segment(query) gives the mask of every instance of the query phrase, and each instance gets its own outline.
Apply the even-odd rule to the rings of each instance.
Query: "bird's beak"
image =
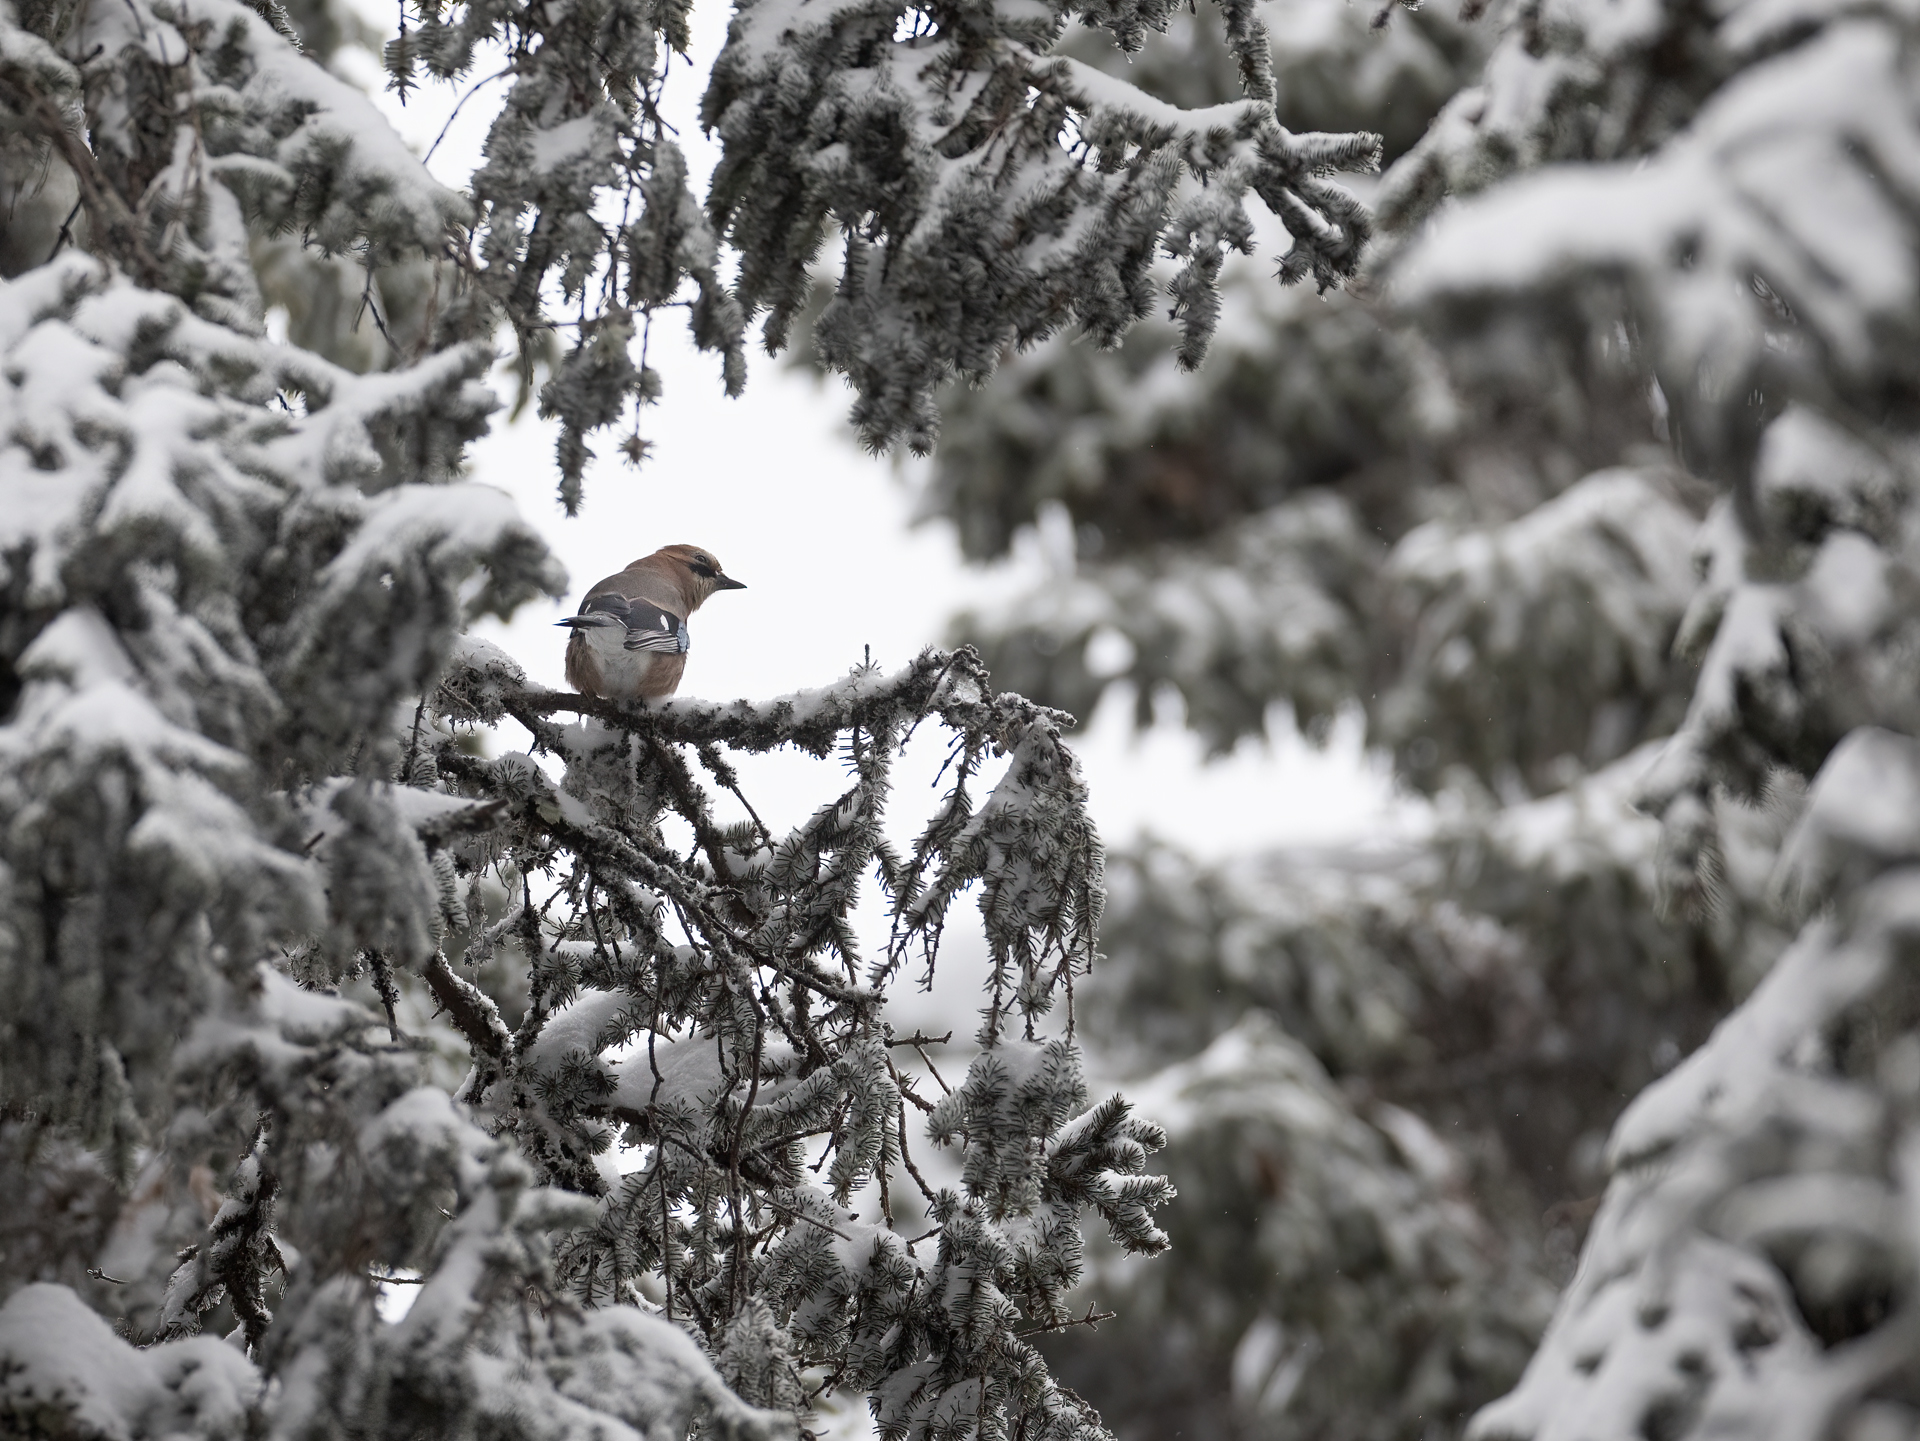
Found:
[[[715,578],[714,587],[717,590],[746,589],[745,583],[722,575]]]

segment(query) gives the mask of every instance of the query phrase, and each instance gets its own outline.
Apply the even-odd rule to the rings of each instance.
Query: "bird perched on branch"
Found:
[[[690,643],[687,620],[715,591],[745,588],[743,583],[726,576],[710,552],[692,545],[674,544],[635,561],[589,588],[576,615],[558,623],[572,629],[565,656],[566,679],[582,693],[617,701],[652,700],[673,694],[681,680]]]

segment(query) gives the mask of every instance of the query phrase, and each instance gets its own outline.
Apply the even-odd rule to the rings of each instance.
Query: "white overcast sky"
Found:
[[[763,697],[831,682],[871,648],[876,661],[893,668],[943,636],[946,618],[969,598],[990,596],[1041,572],[1041,547],[1031,536],[1014,562],[988,574],[963,564],[945,524],[908,525],[909,490],[893,462],[863,455],[844,426],[849,394],[755,352],[745,397],[725,399],[714,359],[697,354],[672,318],[655,326],[648,359],[664,375],[665,400],[647,416],[653,454],[639,471],[614,455],[615,434],[596,446],[608,457],[590,469],[581,516],[566,519],[555,502],[552,429],[532,416],[501,425],[475,452],[475,478],[511,492],[569,569],[573,587],[567,603],[526,605],[510,625],[485,628],[537,678],[559,686],[564,633],[553,624],[591,583],[667,542],[709,547],[749,589],[718,596],[692,621],[694,644],[682,690],[690,695]],[[1097,821],[1110,844],[1127,842],[1143,829],[1211,855],[1261,844],[1335,843],[1376,837],[1418,822],[1394,794],[1383,769],[1360,754],[1356,726],[1343,727],[1327,751],[1315,751],[1289,733],[1269,745],[1249,743],[1225,760],[1203,765],[1199,745],[1174,723],[1137,738],[1130,727],[1131,697],[1117,694],[1077,733]],[[694,121],[700,82],[723,39],[729,6],[707,0],[694,8],[693,66],[677,66],[667,108],[695,176],[703,180],[717,156]],[[463,185],[504,86],[492,85],[465,106],[429,162],[445,183]],[[382,103],[417,152],[425,152],[444,123],[454,95],[419,91],[403,111],[388,94]],[[381,79],[369,56],[341,66],[376,89]],[[795,803],[818,803],[817,780],[796,775]],[[785,790],[777,769],[756,768],[756,784]]]

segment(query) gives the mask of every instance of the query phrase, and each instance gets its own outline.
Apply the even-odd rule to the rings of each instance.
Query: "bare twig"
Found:
[[[1014,1334],[1022,1339],[1036,1335],[1068,1329],[1083,1325],[1097,1330],[1098,1323],[1115,1318],[1117,1311],[1096,1312],[1090,1302],[1086,1315],[1064,1321],[1038,1326]]]

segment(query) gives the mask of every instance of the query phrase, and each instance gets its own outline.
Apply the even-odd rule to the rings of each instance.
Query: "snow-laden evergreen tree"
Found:
[[[1639,801],[1663,825],[1660,883],[1674,905],[1713,905],[1729,871],[1725,801],[1804,792],[1768,880],[1772,904],[1797,934],[1756,990],[1675,1072],[1634,1100],[1608,1142],[1611,1179],[1571,1287],[1520,1387],[1476,1422],[1479,1437],[1896,1435],[1920,1425],[1920,1335],[1915,1328],[1915,1061],[1920,1045],[1911,998],[1914,754],[1916,328],[1920,326],[1920,125],[1915,66],[1920,20],[1909,7],[1862,4],[1617,7],[1572,3],[1516,12],[1477,95],[1458,100],[1388,189],[1405,214],[1418,214],[1442,188],[1483,194],[1440,215],[1388,268],[1395,290],[1461,353],[1500,371],[1524,350],[1562,352],[1612,330],[1655,383],[1678,455],[1717,492],[1695,547],[1700,578],[1677,640],[1700,664],[1684,721],[1639,782]],[[1543,170],[1496,183],[1507,169],[1537,161]]]
[[[1250,193],[1295,235],[1283,278],[1334,285],[1358,264],[1367,216],[1325,173],[1371,159],[1372,136],[1292,132],[1277,117],[1263,30],[1245,6],[1223,11],[1242,93],[1201,111],[1155,100],[1067,53],[1089,27],[1133,48],[1170,8],[743,4],[706,98],[725,156],[705,205],[657,109],[685,7],[634,3],[407,5],[383,53],[396,86],[507,79],[481,167],[463,190],[439,185],[325,57],[358,31],[327,5],[219,0],[81,0],[0,7],[0,353],[0,1432],[57,1438],[791,1436],[827,1393],[866,1402],[887,1438],[1099,1437],[1099,1417],[1051,1378],[1033,1339],[1068,1324],[1090,1212],[1122,1252],[1158,1252],[1168,1182],[1145,1171],[1164,1134],[1116,1096],[1090,1104],[1075,1040],[1075,991],[1094,959],[1104,866],[1061,715],[996,690],[975,653],[941,652],[778,700],[623,709],[531,687],[512,659],[461,636],[468,621],[565,588],[565,576],[501,494],[465,478],[463,453],[497,405],[485,375],[503,335],[559,431],[559,493],[575,503],[594,436],[658,396],[644,341],[655,314],[680,309],[735,389],[752,317],[778,346],[810,261],[839,245],[844,281],[819,333],[873,443],[926,441],[931,387],[1072,322],[1110,339],[1156,302],[1153,256],[1172,253],[1188,363],[1205,348],[1223,253],[1251,244]],[[922,1038],[891,1031],[888,987],[929,967],[972,890],[991,958],[972,1058],[949,1091]],[[850,776],[795,828],[762,824],[728,755],[790,748],[845,761]],[[893,765],[915,732],[951,747],[934,809],[888,830]],[[851,917],[874,885],[890,931],[859,935]]]
[[[1386,244],[1359,289],[1310,304],[1227,270],[1231,301],[1208,369],[1184,381],[1139,336],[1117,352],[1042,346],[951,407],[925,500],[984,558],[1035,522],[1072,534],[1074,565],[1007,605],[959,624],[1024,691],[1085,712],[1111,685],[1131,684],[1143,721],[1171,694],[1216,749],[1263,731],[1282,705],[1312,735],[1353,705],[1405,784],[1436,798],[1432,838],[1397,849],[1195,863],[1157,844],[1112,860],[1111,964],[1085,1001],[1091,1034],[1170,1121],[1169,1170],[1197,1215],[1166,1268],[1107,1267],[1102,1295],[1128,1298],[1113,1351],[1057,1344],[1069,1380],[1146,1436],[1171,1435],[1195,1416],[1244,1435],[1415,1436],[1457,1427],[1512,1383],[1607,1184],[1591,1245],[1527,1383],[1479,1424],[1483,1436],[1822,1434],[1820,1416],[1890,1425],[1915,1368],[1900,1326],[1912,1243],[1898,1227],[1901,1006],[1896,962],[1832,977],[1850,934],[1885,958],[1898,930],[1848,930],[1850,888],[1904,852],[1859,817],[1903,792],[1892,740],[1913,730],[1903,529],[1912,453],[1914,20],[1903,7],[1548,3],[1501,6],[1463,31],[1441,16],[1321,11],[1320,73],[1375,74],[1442,57],[1446,103],[1377,195]],[[1713,1042],[1614,1124],[1631,1099],[1712,1034]],[[1183,1366],[1146,1367],[1170,1329]],[[1822,775],[1860,745],[1844,788]],[[1824,1374],[1797,1360],[1838,1345]],[[1757,1263],[1774,1277],[1742,1301]]]

